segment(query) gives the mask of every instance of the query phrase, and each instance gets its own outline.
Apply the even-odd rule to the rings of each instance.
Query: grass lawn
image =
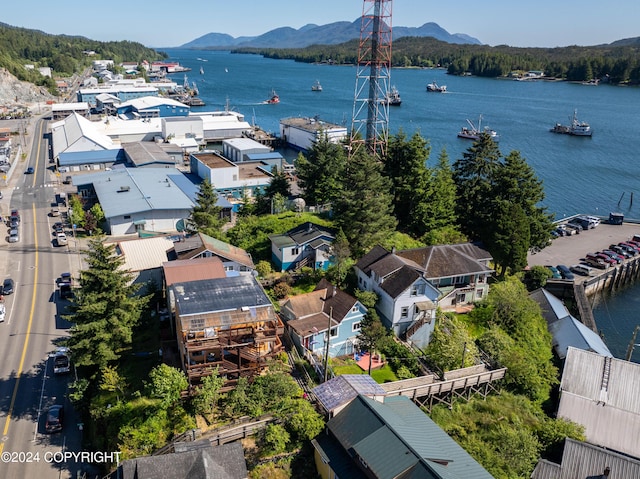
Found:
[[[346,360],[334,360],[335,363],[331,366],[336,375],[349,374],[367,374],[367,371],[362,370],[351,358]],[[371,377],[379,384],[398,380],[397,377],[388,364],[371,372]]]

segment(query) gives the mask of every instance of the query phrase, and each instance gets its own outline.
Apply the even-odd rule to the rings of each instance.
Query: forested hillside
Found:
[[[596,78],[606,78],[612,83],[640,84],[640,46],[630,43],[623,45],[575,46],[552,48],[524,48],[502,45],[493,47],[486,45],[458,45],[439,41],[433,38],[404,37],[393,42],[392,57],[392,65],[396,67],[444,67],[452,74],[471,74],[479,76],[492,77],[508,76],[512,71],[542,70],[548,76],[573,81],[586,81]],[[287,58],[302,62],[331,62],[339,64],[353,64],[357,62],[358,41],[354,40],[340,45],[315,45],[300,49],[239,49],[234,51],[241,53],[258,53],[271,58]]]
[[[69,76],[73,73],[81,70],[90,63],[93,58],[112,59],[117,64],[123,61],[139,61],[146,60],[150,61],[166,57],[166,55],[145,47],[141,44],[127,41],[111,42],[100,42],[78,36],[52,35],[36,30],[20,28],[0,23],[0,67],[4,68],[20,80],[27,81],[39,86],[45,86],[52,92],[55,88],[55,83],[52,78],[41,76],[37,69],[26,69],[24,64],[32,64],[38,67],[52,67],[55,76]],[[92,57],[87,56],[83,51],[93,51],[97,54]]]

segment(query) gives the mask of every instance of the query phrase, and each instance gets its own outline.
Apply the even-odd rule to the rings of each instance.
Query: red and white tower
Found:
[[[392,33],[392,0],[364,0],[358,55],[356,81],[350,143],[352,153],[364,144],[369,152],[381,158],[385,156],[388,140],[389,114],[389,106],[386,100],[390,85]]]

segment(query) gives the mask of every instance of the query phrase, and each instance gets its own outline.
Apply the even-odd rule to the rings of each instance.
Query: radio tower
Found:
[[[364,0],[358,54],[356,81],[350,141],[350,156],[364,144],[369,152],[380,159],[385,156],[388,140],[389,106],[386,100],[390,82],[392,31],[392,0]]]

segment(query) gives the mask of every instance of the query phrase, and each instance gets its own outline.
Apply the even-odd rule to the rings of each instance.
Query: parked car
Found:
[[[580,263],[581,264],[572,265],[570,268],[571,271],[577,274],[584,276],[591,276],[595,275],[595,273],[593,269],[588,265]]]
[[[633,256],[633,253],[630,252],[618,245],[613,244],[609,246],[609,250],[611,250],[625,257],[625,258],[629,258]]]
[[[71,184],[72,182],[72,176],[66,176],[64,180],[63,181],[64,184]]]
[[[552,274],[552,278],[555,279],[560,279],[563,277],[562,276],[556,267],[549,265],[545,265],[546,268],[549,269]]]
[[[610,265],[601,258],[592,253],[588,253],[585,257],[584,261],[587,265],[601,269],[605,269]]]
[[[50,216],[53,217],[59,217],[60,215],[60,211],[58,207],[53,207],[52,209],[51,207]]]
[[[56,237],[56,241],[58,246],[63,246],[68,244],[67,238],[65,234],[63,233],[58,233]]]
[[[600,258],[604,261],[611,266],[614,266],[620,263],[617,258],[614,258],[602,252],[597,252],[596,251],[595,256]]]
[[[566,226],[566,229],[569,233],[569,235],[578,234],[584,229],[579,225],[573,224],[568,223]]]
[[[19,231],[17,228],[13,228],[12,224],[12,228],[9,233],[9,237],[8,239],[9,243],[16,243],[20,241]]]
[[[10,278],[6,278],[3,283],[2,286],[2,294],[5,295],[13,294],[15,285],[14,280]]]
[[[566,265],[560,264],[556,266],[558,270],[561,274],[564,279],[570,280],[574,280],[575,278],[573,274],[570,269]]]
[[[64,422],[64,407],[61,405],[54,405],[48,408],[45,425],[45,431],[48,433],[53,433],[62,431]]]
[[[634,255],[636,255],[640,253],[640,248],[633,244],[628,242],[622,242],[618,244],[621,245],[628,249],[628,250],[632,251]]]
[[[625,256],[618,253],[610,249],[606,249],[601,252],[617,260],[618,264],[622,263],[626,258]]]

